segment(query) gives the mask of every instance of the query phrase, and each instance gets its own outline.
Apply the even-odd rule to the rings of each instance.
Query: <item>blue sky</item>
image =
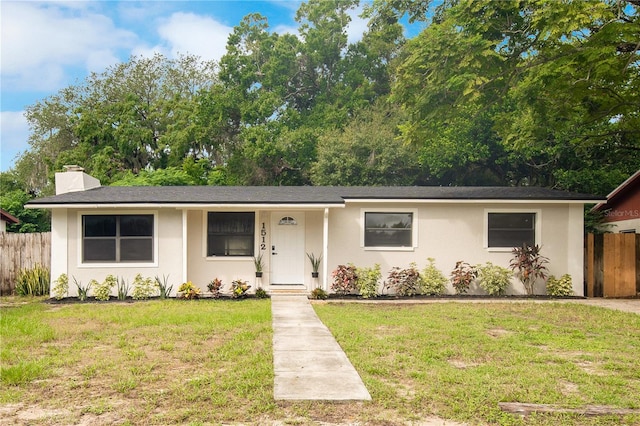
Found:
[[[279,33],[296,33],[295,14],[301,2],[292,0],[274,0],[252,1],[247,0],[167,1],[53,1],[45,2],[0,0],[0,68],[1,74],[0,171],[5,171],[13,165],[17,155],[28,148],[29,127],[23,115],[24,109],[68,86],[80,83],[92,72],[101,72],[111,65],[126,61],[133,55],[150,56],[160,52],[170,58],[182,53],[196,54],[204,59],[219,59],[224,52],[227,36],[243,17],[252,12],[258,12],[267,17],[272,30]],[[353,10],[349,33],[350,42],[358,41],[367,24],[357,16],[362,10]]]

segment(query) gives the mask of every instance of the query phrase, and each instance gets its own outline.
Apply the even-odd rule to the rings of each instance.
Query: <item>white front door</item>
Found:
[[[272,234],[271,243],[271,284],[304,284],[305,236],[305,226],[304,222],[305,216],[303,212],[272,212],[271,217],[271,230]]]

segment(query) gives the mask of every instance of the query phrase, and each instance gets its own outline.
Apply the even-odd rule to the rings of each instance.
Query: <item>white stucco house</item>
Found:
[[[151,277],[168,275],[174,292],[182,282],[191,281],[206,293],[206,284],[219,277],[228,289],[232,280],[241,279],[269,291],[292,287],[310,291],[317,286],[330,291],[332,270],[340,264],[352,263],[362,268],[379,263],[384,277],[393,266],[404,267],[415,261],[420,269],[425,266],[427,258],[434,258],[438,268],[448,276],[458,260],[474,264],[488,262],[508,267],[512,248],[525,242],[542,245],[542,253],[550,259],[549,271],[557,276],[567,273],[572,276],[575,294],[583,295],[583,205],[603,201],[593,196],[533,187],[207,187],[105,187],[78,168],[71,168],[55,175],[57,195],[31,200],[26,207],[50,209],[52,213],[52,280],[64,273],[85,283],[92,279],[100,281],[109,273],[131,281],[136,274]],[[313,278],[307,254],[322,255],[319,278]],[[255,278],[254,257],[262,254],[265,265],[263,277]],[[508,292],[514,294],[524,293],[524,288],[515,280]],[[544,293],[544,288],[537,288],[536,293]]]

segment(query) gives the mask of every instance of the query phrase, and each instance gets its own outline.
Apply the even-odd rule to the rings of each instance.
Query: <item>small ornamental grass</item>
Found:
[[[88,297],[89,292],[94,284],[97,284],[97,281],[94,279],[90,280],[87,285],[83,285],[81,281],[76,280],[76,279],[77,278],[73,277],[74,282],[76,286],[78,295],[78,299],[81,301],[86,301]]]
[[[28,268],[20,270],[16,278],[15,287],[16,294],[20,296],[41,296],[48,295],[50,290],[50,274],[48,269],[40,265],[37,265],[32,268]]]
[[[164,299],[170,297],[173,286],[168,283],[169,275],[163,275],[162,279],[158,276],[155,277],[156,285],[158,289],[159,293],[159,298]]]

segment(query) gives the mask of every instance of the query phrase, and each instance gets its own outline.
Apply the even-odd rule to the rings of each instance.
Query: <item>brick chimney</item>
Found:
[[[65,193],[89,190],[95,188],[100,187],[101,185],[99,180],[85,173],[83,168],[76,165],[66,165],[64,166],[65,171],[55,173],[55,179],[56,195]]]

